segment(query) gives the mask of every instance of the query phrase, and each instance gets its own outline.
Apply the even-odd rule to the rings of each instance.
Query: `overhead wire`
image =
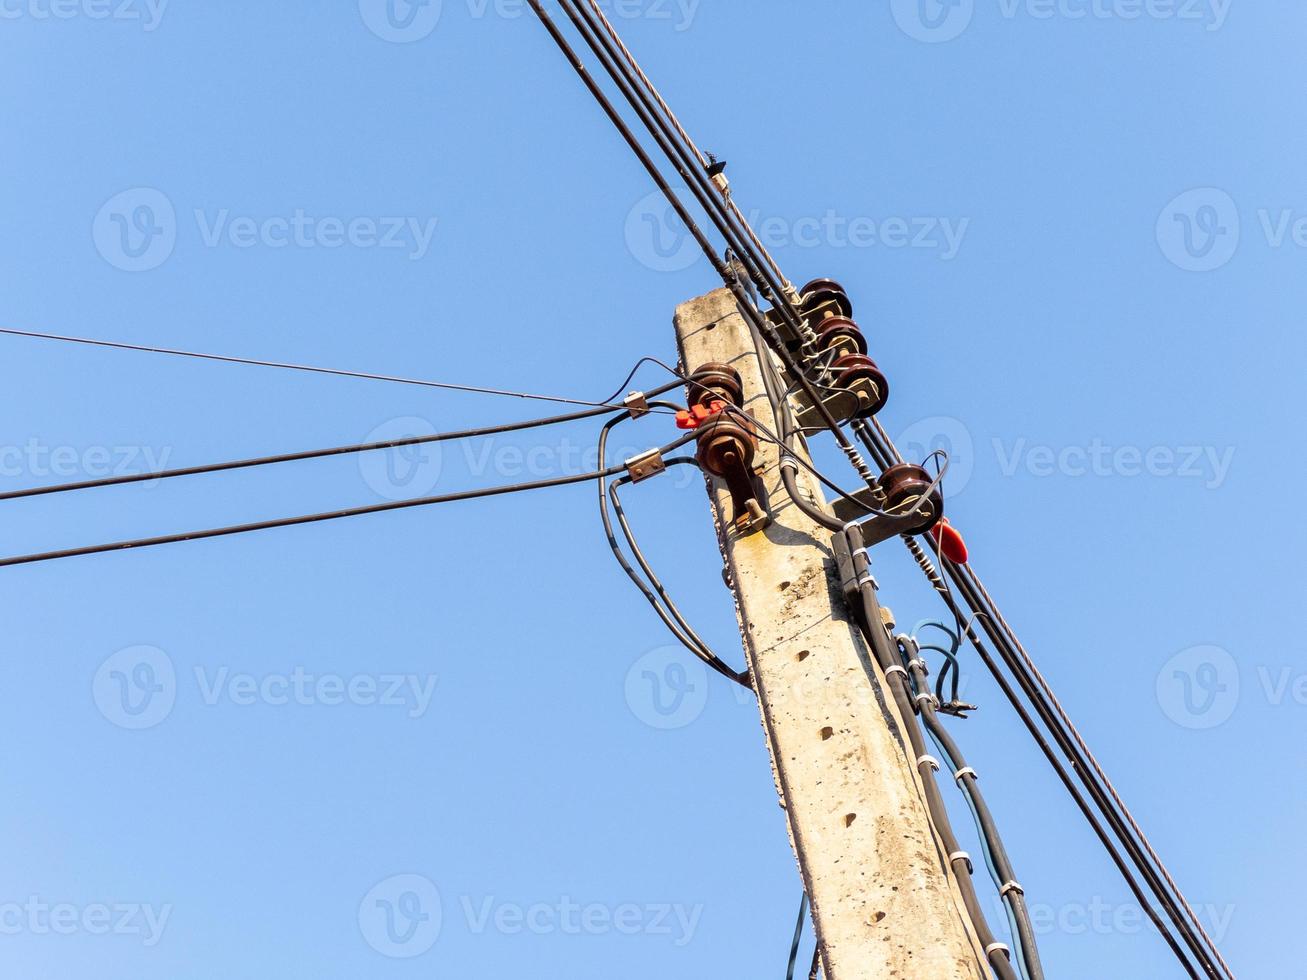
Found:
[[[851,464],[868,485],[874,484],[874,475],[821,399],[809,379],[744,290],[739,278],[716,253],[703,231],[629,125],[588,70],[574,48],[538,0],[529,0],[534,12],[601,108],[656,184],[736,300],[742,312],[761,332],[774,336],[771,345],[801,385]],[[655,106],[632,85],[630,76],[624,72],[617,57],[579,5],[567,0],[560,0],[561,6],[635,111],[665,156],[684,177],[702,207],[730,244],[738,241],[729,229],[731,218],[713,193],[705,192],[695,178],[704,176],[678,162],[678,149],[665,126],[657,122]],[[763,269],[761,287],[770,291],[796,331],[804,326],[786,296],[778,295]],[[746,243],[735,249],[741,255],[752,254]],[[754,263],[751,273],[759,267]]]
[[[71,483],[0,492],[0,501],[20,499],[69,492],[200,475],[293,462],[490,436],[585,420],[611,412],[612,408],[600,407],[557,416],[512,422],[489,426],[367,443],[356,444],[217,463],[109,477]],[[649,395],[661,394],[679,386],[676,381],[653,389]]]
[[[987,606],[990,614],[1014,645],[1023,662],[1087,761],[1099,778],[1123,816],[1174,893],[1178,897],[1191,921],[1197,928],[1209,947],[1227,973],[1231,972],[1217,945],[1207,933],[1199,918],[1144,832],[1042,673],[1023,645],[982,582],[972,565],[968,563],[961,570]]]
[[[638,364],[615,394],[604,400],[596,401],[488,387],[434,381],[391,375],[315,366],[154,346],[143,345],[0,327],[0,334],[131,351],[163,354],[212,361],[395,383],[468,393],[613,409],[621,409],[623,405],[614,401],[633,378],[643,360]]]
[[[685,145],[691,149],[700,166],[707,171],[715,162],[699,148],[616,30],[596,0],[588,0],[604,30],[629,67],[635,74],[667,120],[676,131]],[[727,188],[722,188],[722,195],[728,207],[732,209],[738,222],[747,233],[752,245],[765,260],[770,268],[781,281],[788,291],[793,289],[781,268],[764,245]]]
[[[597,480],[624,472],[627,468],[624,464],[595,471],[489,488],[481,488],[439,495],[400,500],[307,515],[276,519],[155,537],[126,540],[106,544],[10,557],[0,558],[0,567],[5,567],[169,544],[321,522],[398,510],[564,486]],[[671,452],[693,439],[692,433],[658,449],[663,453]]]

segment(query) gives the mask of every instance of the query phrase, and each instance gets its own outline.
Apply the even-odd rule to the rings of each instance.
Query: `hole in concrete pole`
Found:
[[[801,650],[797,655],[797,660],[801,662],[805,661],[810,655],[810,651],[806,650]]]
[[[830,740],[833,736],[834,732],[832,727],[824,727],[821,731],[821,737],[823,741]]]
[[[847,814],[845,817],[845,822],[846,828],[852,826],[856,819],[856,814]]]

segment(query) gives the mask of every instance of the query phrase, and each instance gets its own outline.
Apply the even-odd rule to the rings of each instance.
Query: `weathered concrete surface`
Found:
[[[918,780],[902,749],[902,722],[856,628],[847,617],[829,551],[830,534],[801,513],[788,498],[780,481],[778,446],[763,441],[757,461],[769,493],[775,521],[765,532],[742,538],[726,526],[733,511],[724,483],[710,481],[717,529],[737,605],[776,780],[796,856],[809,893],[828,980],[973,980],[988,976],[955,897],[955,884],[943,867]],[[689,371],[709,360],[730,363],[743,377],[747,408],[772,432],[778,431],[764,392],[749,329],[730,292],[724,288],[680,306],[675,319],[683,366]],[[825,499],[804,473],[800,480],[818,502]]]

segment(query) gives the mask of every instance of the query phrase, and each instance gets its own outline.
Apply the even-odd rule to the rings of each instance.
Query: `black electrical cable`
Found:
[[[1112,805],[1108,793],[1051,709],[1008,642],[967,581],[951,563],[944,562],[947,571],[965,604],[975,612],[980,626],[998,651],[1062,751],[1070,761],[1080,780],[1140,871],[1155,896],[1206,974],[1213,979],[1222,976],[1174,899],[1117,810]]]
[[[808,897],[806,891],[801,896],[799,911],[789,956],[786,980],[794,980],[794,974],[797,964],[799,949],[808,908]]]
[[[966,621],[947,581],[937,574],[914,538],[905,535],[905,543],[970,640],[1031,733],[1097,835],[1143,909],[1192,978],[1199,977],[1198,968],[1209,978],[1232,977],[1228,969],[1223,974],[1184,917],[1177,903],[1188,907],[1177,887],[1172,895],[1110,801],[1109,793],[1086,760],[1076,751],[1073,738],[1059,722],[1016,653],[978,597],[962,584],[960,571],[941,557],[938,543],[928,536],[921,538],[937,554],[973,616]],[[1195,960],[1190,960],[1151,902],[1145,898],[1138,880],[1126,865],[1121,853],[1109,842],[1104,827],[1091,812],[1088,801],[1075,788],[1067,772],[999,668],[970,626],[972,619],[979,622],[1038,715],[1068,760],[1119,844],[1125,848],[1134,867],[1145,881]],[[898,455],[884,431],[862,426],[858,435],[878,462],[889,461]],[[1214,952],[1214,945],[1198,922],[1198,931]]]
[[[1011,909],[1016,926],[1016,939],[1019,944],[1029,980],[1045,980],[1038,953],[1035,932],[1024,896],[995,820],[978,785],[978,775],[967,763],[960,747],[940,721],[934,704],[930,698],[927,676],[919,658],[920,650],[910,636],[900,636],[896,638],[901,659],[913,678],[916,691],[927,696],[914,698],[915,708],[931,736],[938,742],[954,767],[954,777],[962,791],[970,798],[981,833],[982,842],[989,853],[995,871],[1002,880],[996,883],[1001,889],[1000,897]]]
[[[681,136],[680,131],[648,94],[629,51],[621,51],[617,33],[602,10],[593,1],[588,6],[580,0],[561,0],[565,12],[648,130],[658,141],[661,148],[734,253],[743,258],[751,279],[777,309],[786,309],[785,289],[755,253],[748,236],[703,167],[694,148]],[[801,321],[791,308],[786,315],[796,330]]]
[[[602,109],[649,174],[737,301],[742,312],[761,332],[775,332],[754,306],[738,279],[717,254],[701,229],[625,120],[586,68],[575,50],[545,10],[539,0],[529,0],[534,12]],[[855,469],[868,485],[874,484],[874,476],[784,344],[777,337],[772,346],[798,381]],[[654,127],[653,134],[670,159],[675,154]]]
[[[313,523],[416,507],[455,502],[593,481],[625,472],[625,465],[592,472],[491,488],[483,488],[441,495],[389,502],[309,515],[278,519],[157,537],[130,540],[100,545],[33,554],[0,559],[0,567],[25,564],[168,544]],[[691,433],[663,447],[658,452],[666,453],[683,446],[694,438]]]
[[[477,438],[584,420],[611,413],[612,407],[599,407],[567,414],[464,430],[409,437],[388,441],[358,444],[145,473],[124,475],[67,484],[0,492],[0,501],[19,499],[45,495],[221,472],[260,466],[473,438]],[[651,390],[648,395],[662,394],[679,386],[676,381]]]
[[[748,672],[736,671],[714,654],[685,618],[644,556],[626,519],[617,490],[618,485],[632,482],[627,476],[608,484],[606,478],[598,481],[600,515],[606,538],[619,565],[644,596],[669,630],[683,646],[715,671],[740,685],[751,689]],[[627,560],[615,535],[609,513],[610,500],[626,541],[648,580],[642,578]],[[598,440],[598,461],[601,469],[607,468],[606,458],[608,437],[616,426],[628,420],[630,416],[618,416],[605,423]],[[697,461],[689,456],[663,460],[665,466],[684,465],[697,465]]]
[[[853,557],[855,574],[866,579],[860,586],[864,635],[883,671],[899,710],[914,758],[913,764],[918,773],[930,759],[921,729],[917,722],[907,676],[898,676],[903,667],[897,663],[899,658],[884,627],[875,585],[869,578],[869,564],[859,527],[853,526],[846,531]],[[928,808],[936,831],[948,854],[946,862],[952,871],[964,904],[989,963],[1000,980],[1017,980],[1017,974],[1003,947],[996,940],[989,926],[972,881],[970,860],[960,848],[951,825],[946,806],[936,780],[926,773],[921,773]]]
[[[871,486],[874,482],[874,477],[867,469],[860,456],[847,440],[816,393],[811,382],[802,369],[798,367],[790,356],[783,343],[779,343],[770,327],[752,306],[737,278],[728,273],[724,273],[722,265],[705,241],[701,232],[696,237],[699,242],[722,276],[725,283],[731,288],[742,308],[749,316],[750,320],[760,329],[768,331],[773,338],[772,346],[786,363],[791,372],[822,415],[824,420],[835,435],[838,442],[865,481]],[[605,107],[613,121],[648,167],[684,220],[686,216],[684,208],[666,186],[666,183],[649,163],[648,157],[612,107],[586,73],[570,47],[553,26],[548,22],[537,0],[532,0],[532,4],[537,13],[550,29],[556,40],[573,61],[574,65],[586,80],[592,91]],[[650,130],[675,165],[675,151],[670,150],[664,139],[658,139],[661,135],[655,126]],[[863,441],[869,443],[873,441],[871,437],[862,433],[868,431],[867,425],[855,425],[855,430]],[[790,314],[794,311],[786,296],[784,306],[788,308],[783,312]],[[736,250],[742,254],[751,254],[747,245]],[[892,449],[892,445],[882,431],[878,433],[883,437],[886,444]],[[882,465],[889,465],[889,462],[882,461]],[[570,8],[568,16],[573,16]],[[687,220],[687,226],[693,224]],[[1173,909],[1167,909],[1174,914]]]
[[[159,347],[0,327],[0,334],[131,351],[162,354],[221,362],[395,383],[462,392],[612,409],[620,409],[624,405],[613,400],[619,397],[625,384],[613,395],[601,402],[558,396],[553,396],[495,388],[449,383],[381,374],[303,365],[299,364]],[[638,365],[627,379],[628,384],[638,369]]]
[[[1198,917],[1130,811],[1047,681],[1025,649],[980,579],[973,565],[958,566],[960,574],[967,578],[986,607],[989,619],[1005,633],[1025,666],[1091,767],[1182,906],[1184,911],[1222,968],[1229,974],[1229,968],[1216,944],[1207,933]]]

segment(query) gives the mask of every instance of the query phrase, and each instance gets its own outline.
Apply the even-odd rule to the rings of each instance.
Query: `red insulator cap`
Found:
[[[931,533],[945,558],[956,564],[966,564],[968,560],[968,550],[964,539],[960,532],[950,524],[947,518],[941,518],[940,522],[932,529]]]
[[[724,411],[727,405],[724,401],[716,400],[707,406],[700,404],[693,405],[690,409],[677,412],[675,422],[677,429],[695,430],[710,418]]]

